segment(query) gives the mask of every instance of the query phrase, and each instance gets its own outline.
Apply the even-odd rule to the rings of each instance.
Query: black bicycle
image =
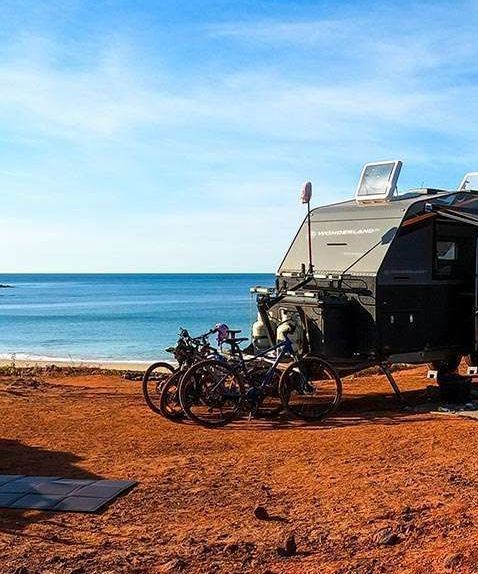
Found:
[[[177,417],[177,412],[161,406],[161,393],[166,383],[175,375],[183,374],[193,363],[203,359],[209,355],[212,348],[209,343],[208,337],[215,332],[214,328],[205,333],[196,337],[192,337],[186,329],[180,328],[179,337],[175,346],[165,350],[173,355],[178,365],[177,368],[166,362],[157,362],[151,365],[146,371],[143,377],[142,386],[143,393],[146,403],[153,412],[160,414],[168,418],[173,418]]]
[[[272,415],[277,415],[283,409],[301,418],[309,420],[319,420],[332,413],[339,404],[342,392],[341,382],[337,373],[328,363],[317,357],[297,358],[291,342],[286,335],[284,340],[263,351],[251,359],[252,365],[241,356],[236,362],[219,361],[215,359],[206,360],[195,364],[179,379],[179,397],[182,408],[189,418],[200,425],[213,428],[223,426],[238,418],[242,413],[247,412],[249,417],[258,416],[265,411]],[[281,363],[287,355],[293,359],[279,377]],[[271,361],[266,369],[261,364],[262,374],[257,367],[257,360]],[[270,357],[274,352],[276,357],[272,362]]]
[[[175,373],[161,386],[159,400],[159,409],[161,414],[166,418],[172,421],[180,421],[185,417],[185,413],[181,405],[179,397],[179,389],[182,378],[189,367],[198,362],[208,359],[215,360],[222,363],[234,360],[238,353],[241,353],[238,343],[247,339],[237,339],[236,335],[241,330],[235,330],[227,329],[227,338],[218,337],[218,342],[221,348],[223,344],[228,343],[230,349],[228,354],[224,354],[209,344],[204,342],[200,352],[195,354],[184,368],[179,370]],[[217,328],[213,328],[204,336],[208,337],[217,332]]]

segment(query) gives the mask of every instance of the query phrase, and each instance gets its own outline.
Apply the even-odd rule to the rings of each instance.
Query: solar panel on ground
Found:
[[[135,481],[122,480],[108,480],[64,479],[57,477],[29,477],[22,475],[0,475],[0,508],[17,509],[36,509],[56,511],[79,512],[95,512],[122,493],[136,485]]]

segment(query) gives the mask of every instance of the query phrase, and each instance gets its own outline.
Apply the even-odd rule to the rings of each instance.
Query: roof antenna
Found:
[[[312,195],[312,183],[309,181],[304,184],[302,188],[300,197],[302,204],[307,204],[307,217],[308,239],[308,251],[309,261],[308,274],[312,275],[313,271],[312,254],[312,238],[311,229],[310,206],[310,202]]]

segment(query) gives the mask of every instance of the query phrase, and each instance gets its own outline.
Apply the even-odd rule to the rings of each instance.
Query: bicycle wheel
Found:
[[[142,388],[144,398],[149,408],[154,412],[161,415],[159,399],[160,401],[160,393],[162,384],[166,382],[176,369],[168,363],[164,362],[158,362],[151,365],[146,371],[143,377]]]
[[[184,371],[176,371],[166,382],[162,384],[160,392],[159,405],[160,414],[169,420],[174,421],[178,421],[184,417],[184,412],[180,404],[179,397],[179,386],[181,379],[184,374]]]
[[[241,379],[228,364],[213,359],[198,362],[188,370],[182,379],[179,388],[180,404],[187,416],[196,423],[206,427],[217,427],[225,425],[238,417],[242,408],[244,396],[244,386]]]
[[[342,394],[342,384],[339,376],[333,367],[325,361],[316,357],[304,357],[289,365],[282,375],[279,384],[279,393],[285,409],[296,416],[306,420],[321,420],[335,411],[340,402]]]

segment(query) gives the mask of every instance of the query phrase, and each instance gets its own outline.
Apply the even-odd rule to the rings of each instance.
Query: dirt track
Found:
[[[214,573],[247,572],[341,574],[478,572],[478,422],[461,418],[401,412],[392,397],[382,377],[361,378],[346,382],[347,398],[342,409],[323,425],[309,426],[296,422],[241,421],[226,429],[210,431],[186,424],[176,425],[162,420],[143,405],[139,383],[126,382],[117,377],[99,375],[48,379],[37,387],[0,383],[0,474],[33,474],[78,477],[126,478],[138,480],[139,486],[99,515],[88,515],[0,510],[0,574],[17,573]],[[396,374],[400,384],[416,402],[426,385],[423,368]],[[290,533],[295,535],[299,554],[291,559],[278,556],[277,549]],[[265,506],[272,518],[266,521],[256,519],[253,512],[257,505]]]

